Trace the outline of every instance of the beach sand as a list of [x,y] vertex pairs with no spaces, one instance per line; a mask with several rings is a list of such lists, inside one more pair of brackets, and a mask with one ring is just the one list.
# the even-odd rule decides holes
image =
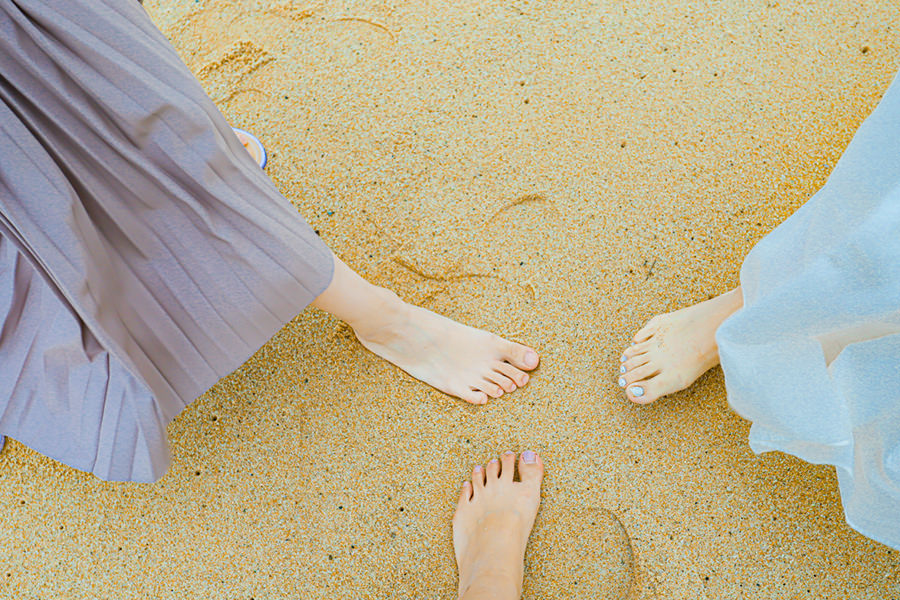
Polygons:
[[616,384],[619,355],[635,330],[650,316],[720,294],[737,284],[740,264],[747,251],[818,189],[900,65],[900,21],[895,0],[727,2],[541,2],[327,1],[319,3],[148,0],[145,6],[234,126],[256,133],[269,151],[268,173],[337,254],[368,278],[440,313],[532,345],[542,353],[542,364],[527,388],[482,407],[469,406],[426,387],[361,348],[348,328],[320,311],[306,310],[238,370],[185,410],[169,428],[174,465],[157,485],[107,483],[63,466],[11,440],[0,458],[0,598],[426,599],[454,597],[456,581],[450,522],[459,486],[473,466],[507,450],[537,449],[547,465],[542,507],[527,555],[526,599],[900,598],[899,553],[855,533],[844,522],[834,471],[776,453],[755,456],[746,445],[749,424],[728,408],[721,370],[715,368],[690,389],[646,408],[627,404]]

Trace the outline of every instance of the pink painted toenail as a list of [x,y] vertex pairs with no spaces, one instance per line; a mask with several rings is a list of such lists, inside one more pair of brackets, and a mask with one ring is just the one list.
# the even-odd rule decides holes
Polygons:
[[627,385],[627,383],[624,378],[619,378],[618,383],[619,386],[623,388]]
[[530,450],[527,450],[522,453],[522,457],[523,461],[527,464],[534,464],[536,461],[536,453]]
[[641,397],[643,396],[645,392],[643,388],[639,386],[635,386],[631,388],[630,387],[630,392],[636,397]]

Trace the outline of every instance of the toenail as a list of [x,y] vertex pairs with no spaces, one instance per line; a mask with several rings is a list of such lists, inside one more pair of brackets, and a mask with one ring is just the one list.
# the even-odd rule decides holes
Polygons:
[[620,368],[620,373],[624,374],[625,372],[626,374],[627,370],[625,366],[623,364]]
[[628,357],[624,354],[623,354],[620,359],[620,362],[624,362],[626,361]]
[[620,377],[618,381],[618,385],[623,388],[625,387],[627,383],[626,383],[625,379]]
[[636,397],[641,397],[643,396],[645,392],[643,388],[639,386],[635,386],[630,388],[630,392]]
[[491,459],[490,463],[495,463],[499,462],[498,459],[494,458],[495,459]]
[[504,454],[506,456],[514,455],[515,453],[511,451],[505,451]]
[[529,380],[529,377],[526,375],[522,377],[522,381],[521,385],[525,385]]
[[482,470],[482,466],[480,465],[476,465],[473,470],[476,471],[480,471]]
[[523,461],[527,464],[534,464],[536,461],[536,453],[530,450],[527,450],[522,453],[522,457]]
[[525,353],[524,361],[526,366],[533,367],[538,364],[538,356],[534,351],[529,351]]

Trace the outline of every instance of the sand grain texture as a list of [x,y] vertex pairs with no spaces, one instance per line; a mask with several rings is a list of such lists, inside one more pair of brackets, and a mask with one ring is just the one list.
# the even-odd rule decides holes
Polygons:
[[256,133],[270,152],[270,177],[337,253],[366,276],[435,311],[537,346],[544,362],[527,389],[476,409],[422,386],[364,350],[346,327],[319,312],[309,310],[290,323],[249,361],[188,408],[169,428],[175,463],[166,478],[153,486],[105,483],[55,463],[12,441],[0,459],[0,598],[149,598],[308,599],[453,598],[456,578],[449,525],[458,486],[473,465],[507,449],[541,451],[548,468],[543,501],[530,551],[526,598],[726,599],[731,598],[900,599],[898,553],[858,535],[844,523],[833,471],[777,454],[754,456],[745,443],[749,426],[727,408],[721,372],[714,369],[689,390],[648,408],[629,406],[615,384],[618,357],[629,336],[650,316],[719,294],[735,285],[744,254],[822,185],[858,125],[873,108],[900,65],[899,16],[894,0],[861,3],[780,1],[491,2],[377,1],[271,2],[147,0],[147,9],[233,124]]

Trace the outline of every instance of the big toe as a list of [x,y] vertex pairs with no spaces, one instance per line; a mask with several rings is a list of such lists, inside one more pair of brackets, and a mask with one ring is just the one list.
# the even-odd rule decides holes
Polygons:
[[518,465],[520,481],[533,485],[540,486],[543,477],[544,467],[540,456],[535,451],[527,450],[521,454]]
[[667,379],[662,373],[649,378],[628,384],[626,391],[626,395],[628,399],[637,404],[649,404],[656,401],[663,396],[677,390],[671,389],[667,389]]
[[504,352],[506,361],[518,368],[524,370],[534,370],[538,365],[540,360],[536,351],[526,346],[513,342],[506,342],[507,346]]

